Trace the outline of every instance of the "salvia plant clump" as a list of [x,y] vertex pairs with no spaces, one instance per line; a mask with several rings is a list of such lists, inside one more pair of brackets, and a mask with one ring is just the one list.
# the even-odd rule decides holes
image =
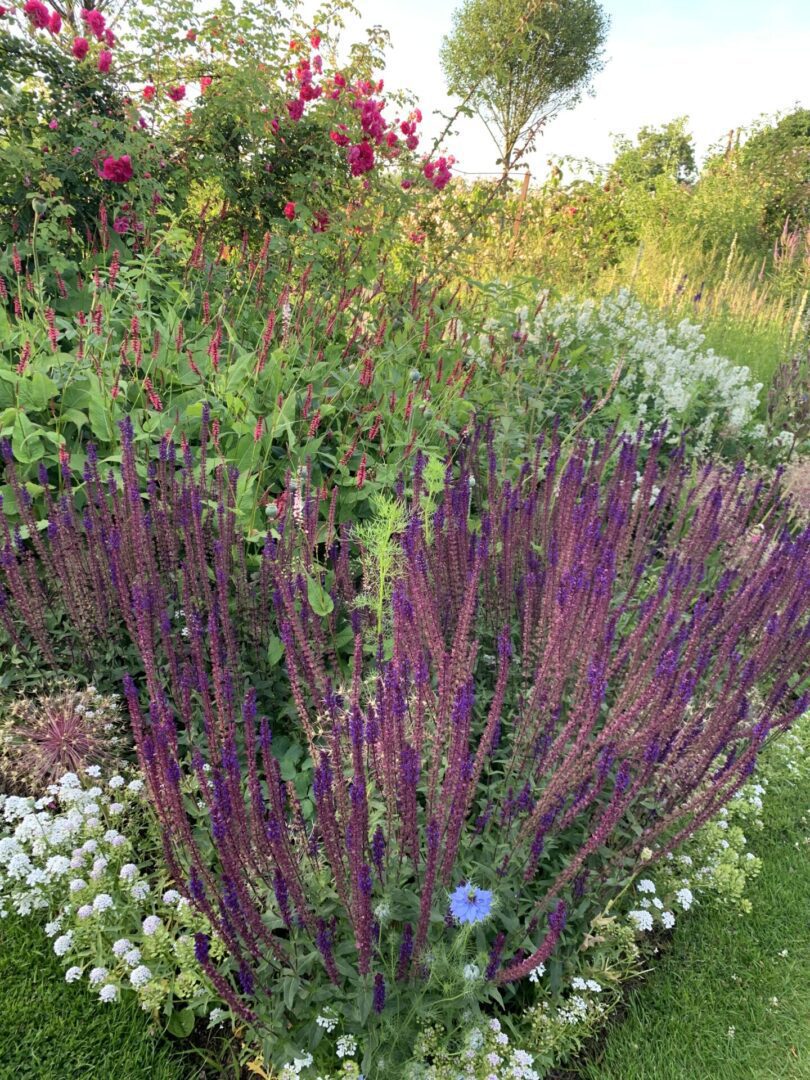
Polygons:
[[[555,437],[509,480],[503,479],[485,432],[479,431],[446,467],[442,496],[418,457],[399,512],[384,515],[400,532],[382,531],[390,550],[364,566],[387,567],[386,588],[360,580],[347,527],[335,528],[335,502],[323,516],[305,477],[292,482],[285,512],[254,558],[235,528],[235,472],[212,471],[166,442],[142,493],[131,429],[123,424],[122,486],[100,477],[90,454],[82,485],[73,487],[67,470],[46,531],[7,532],[2,553],[4,624],[20,645],[30,634],[45,654],[51,647],[53,602],[84,636],[103,635],[116,621],[142,661],[124,686],[139,758],[163,827],[166,864],[228,951],[226,963],[213,962],[209,937],[196,938],[196,957],[223,998],[279,1064],[318,1039],[327,1007],[348,1033],[366,1033],[367,1072],[407,1056],[417,1021],[435,1008],[469,1007],[512,994],[564,945],[566,923],[582,926],[635,871],[668,852],[720,809],[752,774],[761,746],[808,708],[801,681],[810,653],[810,531],[790,534],[776,489],[709,465],[693,480],[678,454],[663,457],[661,436],[579,447],[565,459]],[[283,653],[287,680],[267,678]]]

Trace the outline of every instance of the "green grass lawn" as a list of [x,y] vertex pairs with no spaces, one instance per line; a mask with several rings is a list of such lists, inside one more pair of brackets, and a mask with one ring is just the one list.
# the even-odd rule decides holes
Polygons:
[[199,1061],[166,1040],[155,1040],[149,1033],[150,1020],[132,997],[114,1005],[100,1005],[85,987],[65,984],[63,968],[53,953],[50,942],[36,922],[10,916],[0,922],[0,1080],[193,1080],[201,1075]]
[[763,859],[763,870],[748,892],[755,909],[748,917],[713,907],[696,912],[674,939],[672,947],[651,975],[628,999],[626,1017],[612,1026],[590,1061],[579,1065],[576,1075],[586,1080],[806,1080],[810,1077],[810,843],[810,792],[795,788],[778,793],[773,786],[769,791],[765,832],[752,838],[752,846]]

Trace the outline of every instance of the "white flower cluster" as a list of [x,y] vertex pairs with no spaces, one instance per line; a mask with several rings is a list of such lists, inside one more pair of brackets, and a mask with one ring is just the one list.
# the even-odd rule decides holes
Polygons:
[[[126,820],[141,828],[145,807],[142,798],[143,780],[115,774],[105,781],[99,768],[92,766],[81,777],[68,772],[39,799],[0,795],[0,916],[13,911],[23,916],[44,909],[51,914],[44,927],[55,954],[66,962],[65,980],[70,984],[85,978],[102,1003],[119,1001],[121,988],[135,989],[144,1008],[155,1009],[169,993],[186,1000],[202,989],[194,956],[193,938],[183,931],[211,930],[184,897],[160,878],[155,889],[133,858],[133,843],[109,822],[127,810]],[[173,943],[173,957],[166,959],[166,938]]]
[[487,1080],[493,1076],[510,1080],[539,1080],[540,1075],[534,1068],[534,1056],[524,1049],[510,1046],[509,1038],[498,1019],[492,1017],[483,1028],[477,1025],[470,1028],[466,1034],[463,1058],[467,1067],[465,1072],[458,1074],[463,1077],[480,1075],[479,1070],[491,1070],[483,1073]]
[[751,381],[749,370],[705,347],[705,336],[699,326],[685,319],[674,328],[648,313],[626,288],[597,301],[580,301],[572,296],[543,304],[533,321],[523,312],[528,344],[547,349],[556,341],[564,352],[585,346],[589,359],[604,365],[606,385],[620,360],[623,364],[617,393],[633,402],[633,426],[640,419],[655,427],[665,421],[675,433],[687,425],[691,428],[690,445],[698,452],[706,451],[721,431],[744,435],[751,440],[765,437],[764,425],[754,423],[762,385]]
[[111,858],[116,858],[128,841],[114,828],[105,828],[101,818],[115,805],[111,794],[97,783],[86,787],[74,773],[68,772],[39,799],[14,796],[0,796],[1,821],[9,831],[0,837],[0,918],[8,913],[9,908],[22,916],[49,907],[51,891],[70,877],[67,887],[71,894],[83,894],[88,900],[82,905],[84,917],[100,916],[113,907],[111,897],[103,891],[96,894],[85,878],[78,875],[71,877],[71,871],[85,871],[91,882],[98,882],[103,876]]

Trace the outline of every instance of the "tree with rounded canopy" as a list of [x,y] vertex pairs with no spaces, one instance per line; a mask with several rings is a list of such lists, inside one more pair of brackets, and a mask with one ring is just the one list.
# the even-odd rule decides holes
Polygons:
[[611,169],[612,174],[628,183],[641,183],[654,189],[657,177],[664,177],[680,183],[692,182],[696,176],[696,164],[693,138],[687,129],[688,117],[679,117],[660,127],[642,126],[634,142],[623,135],[614,137],[616,157]]
[[452,31],[443,39],[441,62],[450,93],[460,96],[466,105],[480,116],[498,147],[504,175],[532,149],[540,129],[549,118],[578,103],[596,73],[603,68],[603,48],[609,21],[597,0],[466,0],[454,14]]

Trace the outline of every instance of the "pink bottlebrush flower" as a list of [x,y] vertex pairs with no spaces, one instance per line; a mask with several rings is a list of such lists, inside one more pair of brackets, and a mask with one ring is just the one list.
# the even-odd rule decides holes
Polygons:
[[76,37],[73,42],[71,51],[75,58],[81,61],[86,57],[89,50],[89,43],[85,37]]
[[368,172],[373,168],[375,163],[374,152],[369,142],[364,141],[361,143],[351,147],[347,154],[347,159],[352,176],[360,176]]
[[155,390],[148,376],[143,378],[143,386],[149,401],[153,409],[157,412],[163,412],[163,404],[158,394]]
[[186,95],[186,86],[183,84],[179,84],[168,88],[167,94],[168,98],[174,102],[178,102],[184,99]]
[[264,427],[264,419],[260,417],[257,421],[254,430],[253,436],[254,438],[254,442],[259,442],[262,436]]
[[304,112],[304,101],[299,98],[287,102],[286,106],[290,119],[297,123],[300,120]]
[[99,72],[104,73],[109,72],[112,60],[112,54],[109,50],[103,49],[99,54],[97,67]]
[[103,37],[106,27],[106,21],[102,13],[95,9],[84,9],[81,13],[82,22],[85,22],[95,36],[99,40]]
[[30,341],[26,341],[20,354],[20,359],[15,371],[19,375],[23,374],[29,362],[31,354],[31,345]]
[[133,173],[130,155],[123,155],[118,158],[111,156],[105,158],[101,170],[99,170],[99,175],[102,179],[117,183],[125,183],[132,179]]
[[39,0],[26,0],[23,10],[31,23],[36,29],[44,29],[48,27],[50,22],[50,13],[46,6]]
[[62,28],[62,16],[57,12],[55,11],[51,13],[48,26],[48,29],[51,34],[56,35],[60,33]]
[[283,208],[283,214],[289,221],[293,221],[296,216],[296,203],[293,201],[288,201]]
[[366,481],[367,465],[367,455],[363,453],[358,469],[356,480],[356,485],[358,489],[362,489]]

